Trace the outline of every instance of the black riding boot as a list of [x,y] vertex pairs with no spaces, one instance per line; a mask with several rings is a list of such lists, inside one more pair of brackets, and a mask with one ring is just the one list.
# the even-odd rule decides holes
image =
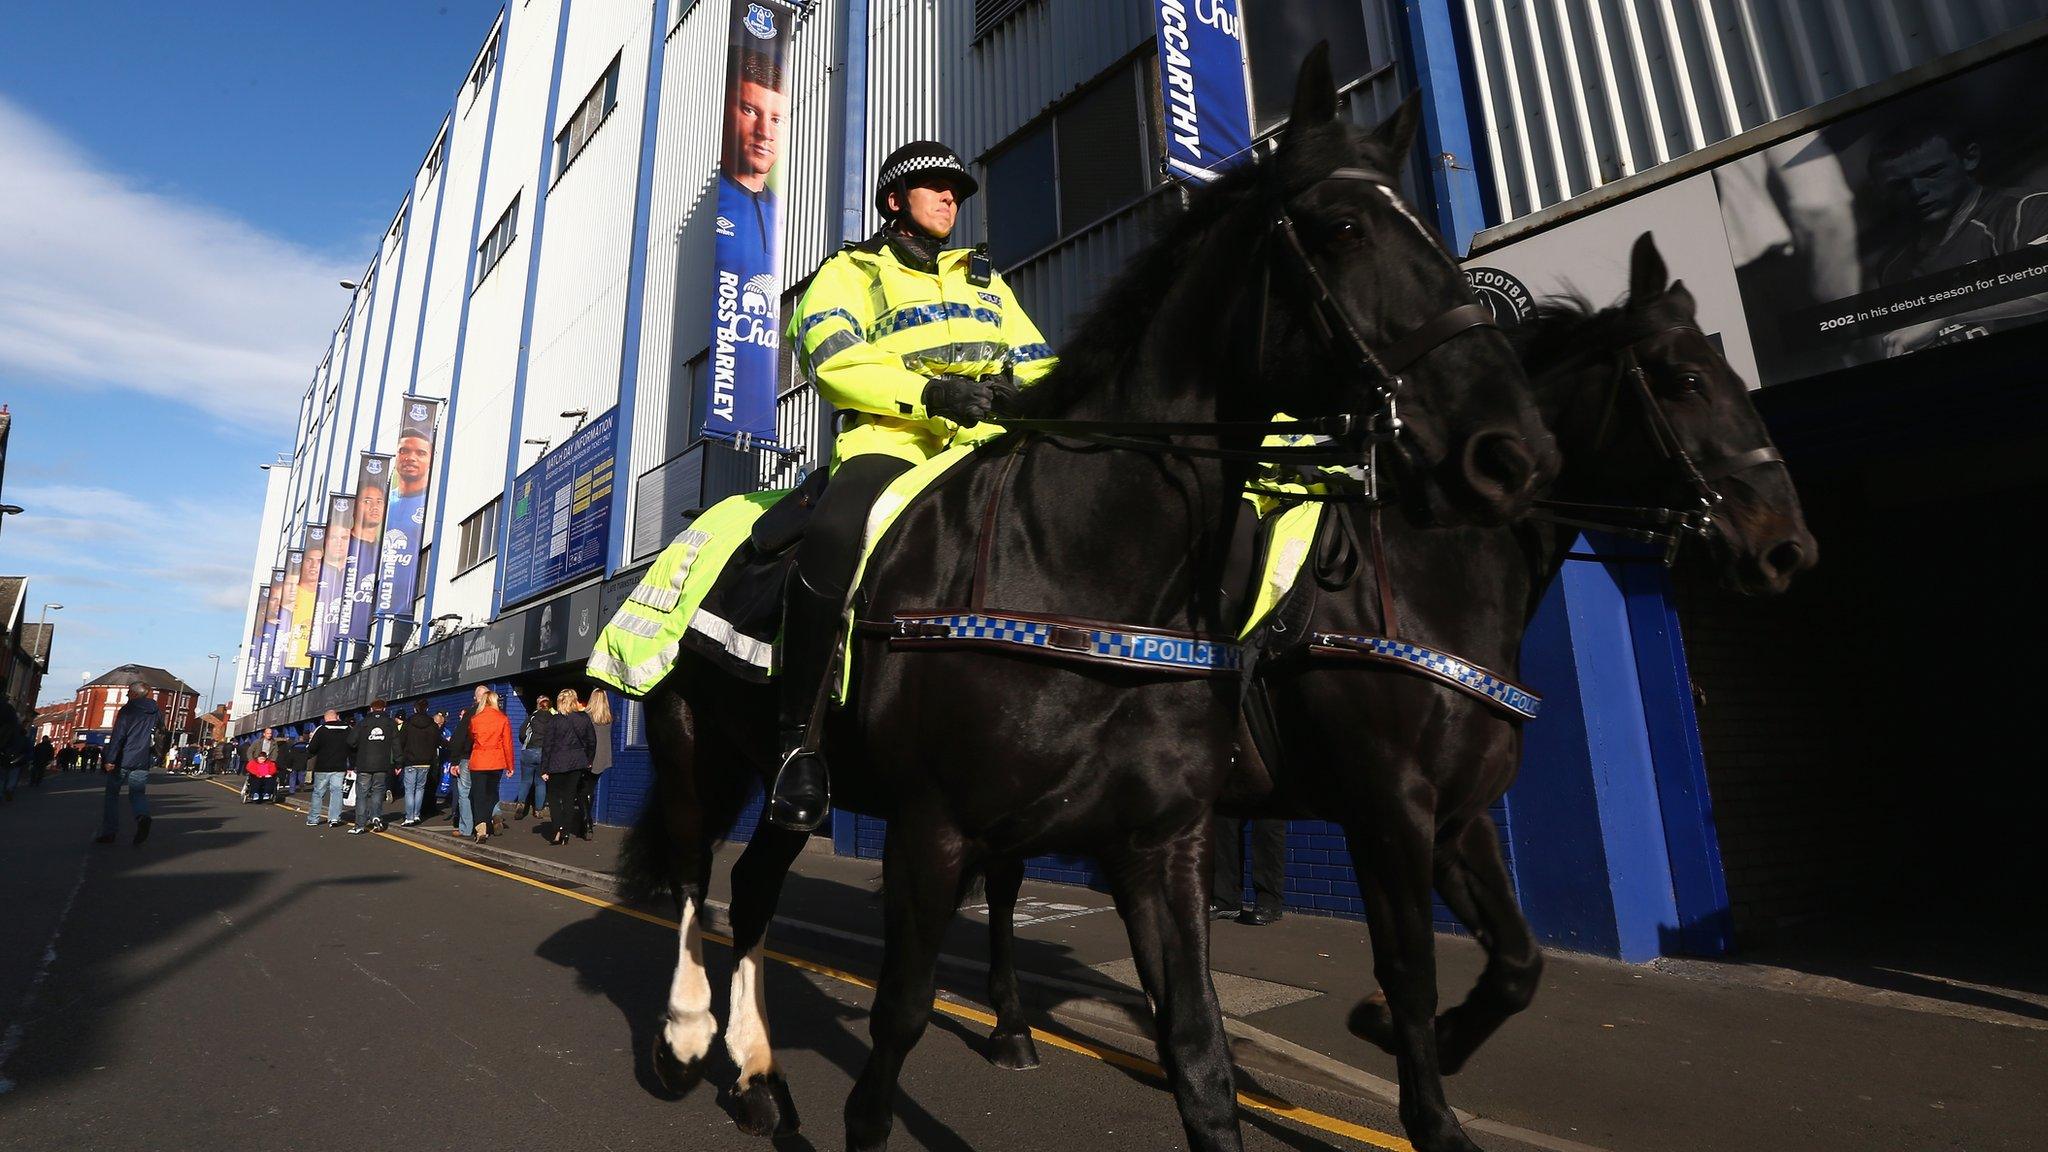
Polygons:
[[788,580],[784,619],[782,663],[779,675],[779,722],[783,759],[771,789],[766,815],[771,824],[791,831],[812,832],[821,825],[831,810],[828,767],[821,750],[824,693],[843,623],[844,597],[820,594],[795,570]]

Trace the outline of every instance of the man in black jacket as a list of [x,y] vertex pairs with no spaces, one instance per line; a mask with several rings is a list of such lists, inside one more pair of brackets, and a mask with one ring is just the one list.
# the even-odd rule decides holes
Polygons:
[[[340,720],[336,710],[327,710],[323,722],[313,733],[308,748],[313,780],[311,798],[305,823],[310,827],[318,825],[335,826],[340,823],[345,787],[345,776],[351,761],[351,727]],[[323,796],[329,809],[321,816]]]
[[350,736],[356,772],[356,826],[348,833],[353,836],[386,828],[383,814],[387,777],[396,760],[400,735],[398,725],[388,712],[386,702],[381,698],[372,701],[368,712],[356,725]]
[[552,698],[542,692],[536,696],[521,738],[520,769],[524,777],[521,787],[521,798],[513,817],[522,821],[527,815],[548,807],[547,784],[540,778],[540,750],[546,747],[549,727],[556,719]]
[[138,846],[146,841],[152,821],[146,795],[149,773],[156,760],[154,742],[162,723],[162,712],[141,684],[130,684],[127,691],[127,700],[116,716],[104,754],[104,769],[108,775],[104,799],[102,830],[95,843],[108,844],[114,843],[118,827],[118,804],[121,788],[126,785],[135,821],[133,843]]
[[404,720],[399,738],[400,758],[403,769],[404,818],[401,827],[412,827],[420,823],[428,778],[439,759],[442,740],[439,726],[429,717],[426,703],[419,702]]

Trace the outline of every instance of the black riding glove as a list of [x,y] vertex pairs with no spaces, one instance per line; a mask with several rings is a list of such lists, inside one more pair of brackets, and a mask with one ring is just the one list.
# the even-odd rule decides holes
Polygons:
[[933,377],[922,394],[922,403],[930,415],[952,420],[964,426],[973,426],[991,414],[995,381],[951,375]]

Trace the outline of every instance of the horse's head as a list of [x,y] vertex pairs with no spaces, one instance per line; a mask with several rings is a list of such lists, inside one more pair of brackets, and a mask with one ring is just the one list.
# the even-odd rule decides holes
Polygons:
[[[1698,327],[1694,298],[1681,282],[1672,282],[1651,235],[1646,233],[1634,244],[1622,334],[1630,340],[1599,414],[1588,468],[1592,488],[1679,509],[1701,509],[1708,518],[1707,536],[1727,583],[1746,594],[1777,594],[1817,561],[1818,546],[1806,527],[1796,490],[1742,379]],[[1577,445],[1570,446],[1575,482],[1582,459]]]
[[1398,417],[1395,458],[1405,498],[1429,520],[1509,518],[1523,508],[1558,467],[1555,445],[1532,403],[1520,361],[1475,296],[1445,245],[1400,194],[1398,175],[1408,156],[1419,116],[1413,96],[1379,128],[1364,134],[1339,121],[1326,46],[1318,46],[1302,65],[1288,131],[1264,172],[1254,204],[1266,215],[1262,273],[1271,286],[1257,295],[1263,407],[1303,415],[1342,414],[1376,418],[1384,431]]

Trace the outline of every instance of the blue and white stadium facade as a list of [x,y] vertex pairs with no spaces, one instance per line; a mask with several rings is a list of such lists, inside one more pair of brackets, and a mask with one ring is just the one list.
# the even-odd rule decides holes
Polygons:
[[[725,0],[516,0],[485,30],[441,117],[413,123],[423,156],[326,347],[306,350],[310,374],[289,459],[272,467],[246,617],[327,493],[350,489],[358,452],[394,452],[403,395],[443,401],[419,590],[408,621],[379,621],[368,642],[234,703],[240,731],[295,724],[378,697],[458,708],[483,681],[504,690],[516,723],[533,692],[574,684],[596,626],[692,512],[735,490],[785,485],[829,456],[830,414],[787,362],[777,404],[781,450],[745,450],[699,438],[710,326],[711,253],[729,5]],[[786,223],[785,312],[824,258],[874,229],[870,176],[888,150],[919,136],[946,140],[979,169],[986,193],[966,206],[959,236],[983,241],[1053,343],[1180,198],[1164,175],[1157,22],[1161,6],[1207,18],[1242,10],[1256,132],[1279,128],[1301,53],[1328,38],[1352,119],[1370,125],[1419,87],[1425,135],[1408,172],[1414,194],[1460,251],[1541,291],[1564,287],[1528,270],[1557,236],[1583,255],[1573,283],[1604,298],[1651,206],[1751,154],[2034,41],[2045,0],[961,0],[811,0],[796,20],[780,193]],[[1884,715],[1905,705],[1878,628],[1934,629],[1998,647],[2000,631],[1952,582],[1937,587],[1966,619],[1886,618],[1893,585],[1856,575],[1885,553],[1869,498],[1900,478],[1882,466],[1909,436],[1926,469],[1995,454],[1994,476],[1927,500],[2019,491],[2040,483],[2017,449],[1987,449],[1962,428],[2041,428],[2018,386],[2031,338],[2020,331],[1905,358],[1771,381],[1758,398],[1807,493],[1825,554],[1815,591],[1770,604],[1737,602],[1699,576],[1623,561],[1571,563],[1531,631],[1523,678],[1546,697],[1520,781],[1496,810],[1522,899],[1546,941],[1626,958],[1723,953],[1873,890],[1869,876],[1912,803],[1904,768],[1886,785]],[[600,565],[539,591],[503,570],[521,475],[570,450],[605,460]],[[1304,821],[1290,828],[1287,895],[1292,908],[1343,916],[1363,911],[1338,830]],[[601,819],[630,822],[652,779],[637,707],[614,726],[619,760],[598,791]],[[877,853],[880,824],[840,813],[831,835],[842,853]],[[1738,368],[1748,337],[1710,313],[1728,304],[1695,283],[1707,324],[1727,329]],[[1088,860],[1039,861],[1040,876],[1091,883]],[[1950,387],[1931,416],[1919,383],[1935,363]],[[1909,519],[1923,506],[1898,493],[1886,515]]]

